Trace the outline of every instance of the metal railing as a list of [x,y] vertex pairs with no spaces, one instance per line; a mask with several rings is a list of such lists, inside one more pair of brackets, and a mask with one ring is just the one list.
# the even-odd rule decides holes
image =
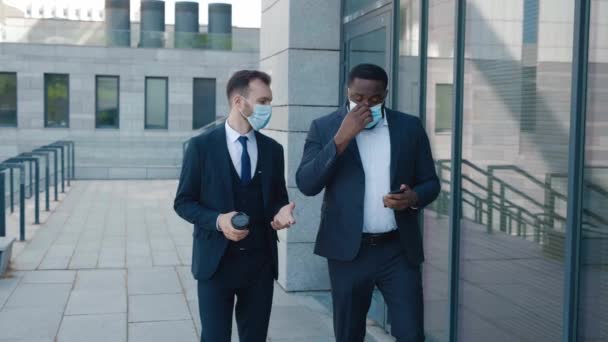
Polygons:
[[[485,170],[466,159],[461,162],[468,167],[473,173],[477,173],[482,180],[476,179],[467,174],[461,175],[463,183],[461,213],[476,223],[486,226],[487,232],[493,232],[496,222],[494,214],[498,211],[498,229],[510,235],[514,234],[523,238],[532,238],[535,242],[542,243],[547,234],[555,231],[556,224],[565,225],[566,217],[557,212],[555,206],[555,199],[567,201],[566,195],[553,188],[551,179],[565,175],[559,174],[547,174],[547,181],[543,182],[526,171],[514,165],[491,165]],[[433,203],[434,209],[440,214],[448,214],[448,206],[450,198],[450,192],[447,188],[451,186],[449,176],[451,172],[450,160],[436,160],[436,166],[437,172],[442,186],[442,190],[437,201]],[[539,200],[529,193],[514,186],[496,175],[497,170],[507,170],[521,176],[539,189],[544,196],[543,200]],[[585,217],[592,219],[584,222],[584,230],[605,236],[607,234],[596,228],[603,225],[608,225],[608,219],[586,207],[583,211]],[[591,189],[608,200],[608,192],[597,185],[589,183]],[[465,205],[472,209],[472,214],[466,215]],[[517,196],[507,196],[508,192]]]
[[[0,237],[6,236],[6,191],[5,187],[6,179],[5,171],[9,172],[9,204],[10,212],[14,213],[14,170],[19,170],[19,237],[21,241],[25,241],[25,224],[26,210],[25,206],[27,183],[27,178],[29,178],[29,198],[34,197],[34,224],[40,224],[40,194],[41,190],[40,183],[40,163],[44,160],[45,168],[44,176],[45,210],[50,212],[50,185],[51,181],[50,170],[50,157],[52,153],[54,165],[54,181],[55,193],[54,200],[58,202],[58,191],[59,183],[58,174],[61,170],[61,191],[65,193],[65,180],[70,186],[70,181],[74,179],[75,171],[75,162],[74,141],[62,140],[35,149],[30,152],[23,153],[0,162]],[[29,165],[29,177],[26,176],[26,170]],[[59,159],[62,164],[59,166]]]

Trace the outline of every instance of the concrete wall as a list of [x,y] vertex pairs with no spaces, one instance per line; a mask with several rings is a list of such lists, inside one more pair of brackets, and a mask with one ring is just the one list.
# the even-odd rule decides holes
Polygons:
[[[227,80],[233,72],[245,68],[258,68],[258,53],[175,49],[139,49],[0,43],[0,70],[17,72],[18,92],[18,128],[0,128],[0,158],[5,158],[55,140],[70,139],[76,142],[76,178],[177,178],[181,163],[182,153],[182,141],[195,134],[192,129],[193,77],[213,78],[217,79],[216,100],[218,117],[226,114],[228,109],[224,93]],[[70,78],[70,128],[44,128],[44,73],[68,73]],[[95,75],[120,75],[120,112],[119,129],[95,129]],[[145,76],[159,76],[168,77],[169,98],[168,130],[144,130]]]
[[314,242],[319,222],[319,216],[322,197],[306,198],[301,195],[295,184],[295,173],[301,159],[305,139],[312,120],[335,110],[339,102],[340,10],[340,1],[314,0],[305,1],[293,0],[262,0],[262,17],[260,67],[272,75],[274,96],[273,105],[274,117],[265,133],[284,145],[286,162],[286,176],[290,198],[297,203],[296,214],[299,223],[288,230],[281,231],[279,249],[280,262],[279,283],[288,291],[313,290],[324,290],[329,288],[328,274],[325,260],[313,254]]
[[[56,44],[106,46],[105,24],[103,21],[84,21],[57,19],[43,19],[7,17],[0,30],[0,42],[39,44]],[[260,30],[256,28],[244,28],[234,27],[232,33],[233,46],[232,51],[258,51]],[[137,47],[140,36],[140,22],[131,22],[131,47]],[[165,46],[172,49],[174,45],[174,25],[166,25]],[[200,33],[207,32],[207,25],[200,25]]]

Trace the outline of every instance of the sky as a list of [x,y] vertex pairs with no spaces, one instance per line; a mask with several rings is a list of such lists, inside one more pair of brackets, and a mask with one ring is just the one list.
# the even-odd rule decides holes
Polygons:
[[[233,26],[244,27],[260,27],[261,19],[261,0],[189,0],[199,2],[199,20],[201,25],[206,25],[208,20],[207,7],[209,3],[229,3],[233,5]],[[0,0],[7,4],[18,8],[24,11],[30,5],[34,10],[44,6],[50,12],[51,8],[55,7],[58,9],[68,8],[73,9],[79,8],[87,10],[92,9],[97,11],[104,8],[105,0]],[[178,0],[165,0],[165,12],[167,24],[173,24],[174,20],[174,3]],[[131,12],[132,20],[139,20],[139,14],[140,0],[131,0]]]

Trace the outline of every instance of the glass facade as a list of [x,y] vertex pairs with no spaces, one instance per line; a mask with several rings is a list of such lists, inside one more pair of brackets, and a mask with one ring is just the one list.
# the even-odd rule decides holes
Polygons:
[[[608,341],[608,217],[604,208],[608,205],[608,154],[605,146],[608,118],[606,111],[608,15],[603,1],[592,1],[588,68],[584,170],[584,181],[581,189],[576,188],[568,172],[578,160],[572,153],[577,136],[571,136],[571,120],[581,114],[572,107],[572,99],[585,84],[574,83],[575,32],[582,18],[576,16],[575,0],[538,1],[530,0],[507,2],[499,0],[414,0],[363,2],[343,0],[344,37],[343,80],[349,68],[364,61],[384,66],[391,78],[391,107],[422,118],[430,139],[442,190],[437,200],[423,212],[423,235],[426,260],[423,267],[426,338],[430,341],[515,341],[556,341],[564,339],[572,324],[566,319],[573,311],[567,299],[578,298],[578,341]],[[571,189],[583,198],[581,223],[570,223],[568,208],[576,197],[569,193]],[[580,232],[580,265],[568,262],[575,241],[573,230]],[[466,11],[462,36],[457,35],[455,15],[459,5]],[[455,58],[457,41],[463,43],[465,58],[461,64]],[[451,215],[450,203],[455,193],[457,206],[460,215]],[[456,67],[465,72],[462,84],[453,79]],[[372,20],[385,15],[384,25],[371,25]],[[463,92],[462,108],[457,107],[456,94]],[[455,167],[461,170],[459,177],[451,177]],[[463,157],[451,160],[454,153]]]
[[[464,340],[486,340],[491,338],[545,341],[561,340],[564,286],[567,180],[570,106],[572,54],[550,54],[542,49],[572,49],[572,33],[555,40],[547,31],[554,28],[544,24],[553,20],[546,8],[526,6],[528,16],[539,18],[539,36],[536,42],[513,32],[526,32],[526,16],[515,21],[507,10],[486,19],[486,8],[499,8],[504,2],[500,0],[468,0],[467,15],[480,20],[467,20],[465,44],[465,71],[466,85],[464,89],[462,184],[460,254],[459,336]],[[542,6],[558,7],[565,12],[560,26],[565,32],[573,32],[573,1],[558,1],[560,4],[541,2]],[[487,32],[482,37],[473,34],[480,31]],[[559,179],[553,175],[562,174]]]
[[216,79],[200,78],[194,78],[193,83],[193,129],[198,129],[212,122],[216,119]]
[[589,59],[588,74],[584,179],[582,191],[583,195],[581,262],[578,341],[608,341],[608,209],[608,153],[605,133],[608,132],[608,99],[608,54],[606,48],[608,33],[608,19],[601,12],[606,3],[599,1],[592,1],[591,6]]
[[145,92],[145,128],[154,129],[168,129],[168,78],[164,77],[146,77]]
[[45,127],[53,127],[64,128],[69,127],[69,75],[65,74],[44,74],[44,91]]
[[17,77],[16,73],[0,72],[0,126],[17,126]]
[[119,76],[96,76],[96,128],[119,128]]

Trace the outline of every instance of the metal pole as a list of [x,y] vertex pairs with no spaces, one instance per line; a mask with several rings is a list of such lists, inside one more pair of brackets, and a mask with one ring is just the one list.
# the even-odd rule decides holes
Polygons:
[[14,211],[14,173],[12,168],[11,167],[9,171],[10,175],[9,193],[10,207],[10,212],[13,213]]
[[570,132],[569,136],[568,191],[567,215],[565,250],[566,254],[565,267],[563,318],[563,331],[562,338],[564,342],[576,341],[578,336],[581,259],[582,227],[583,189],[585,158],[585,136],[587,104],[587,88],[589,41],[591,0],[576,0],[575,4],[571,93]]
[[75,142],[72,141],[72,171],[71,176],[72,174],[72,179],[75,180]]
[[33,194],[33,172],[32,167],[33,169],[33,165],[32,161],[28,161],[29,173],[29,197],[27,198],[31,198]]
[[61,153],[61,192],[65,194],[65,155],[64,146],[58,146],[62,149],[60,151]]
[[53,150],[54,156],[54,200],[57,201],[58,201],[58,151],[55,149]]
[[20,220],[20,240],[23,241],[25,240],[25,165],[21,164],[20,165]]
[[451,182],[450,223],[449,285],[449,324],[448,341],[453,342],[458,341],[458,318],[459,306],[460,268],[461,211],[462,191],[462,141],[463,127],[465,50],[466,10],[466,0],[457,0],[455,4],[455,19],[456,27],[454,61],[454,75],[453,80],[454,86],[452,128],[453,126],[451,155],[452,165]]
[[39,218],[40,216],[39,185],[39,178],[40,180],[39,171],[39,161],[38,159],[34,159],[35,167],[35,218],[35,224],[40,224]]
[[5,200],[5,175],[3,171],[0,171],[0,226],[0,237],[5,237],[6,235],[6,220],[5,205],[6,207]]

